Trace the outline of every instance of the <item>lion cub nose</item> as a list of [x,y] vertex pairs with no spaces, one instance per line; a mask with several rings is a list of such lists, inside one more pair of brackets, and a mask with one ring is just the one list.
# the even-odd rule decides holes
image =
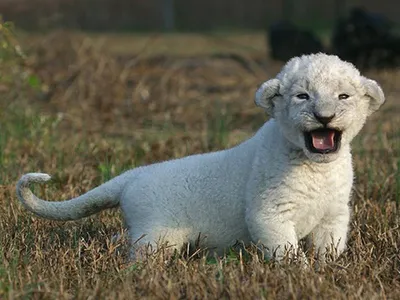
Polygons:
[[317,120],[324,125],[327,125],[335,116],[335,114],[334,114],[330,116],[323,116],[318,114],[314,112],[314,115]]

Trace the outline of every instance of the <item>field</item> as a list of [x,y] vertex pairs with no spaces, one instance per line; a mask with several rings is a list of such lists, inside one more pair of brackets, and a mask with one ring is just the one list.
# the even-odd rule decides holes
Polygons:
[[[400,299],[400,86],[400,70],[369,71],[365,74],[379,81],[384,89],[388,102],[374,115],[353,143],[354,163],[356,174],[352,205],[353,213],[347,251],[335,262],[329,263],[324,270],[305,269],[295,264],[277,265],[263,261],[250,248],[248,253],[232,251],[224,257],[207,259],[201,255],[181,255],[167,259],[160,251],[143,264],[126,262],[125,233],[119,211],[115,209],[78,221],[70,222],[54,222],[35,217],[22,208],[15,197],[15,183],[25,172],[45,172],[54,176],[50,185],[34,188],[40,196],[47,199],[67,199],[81,194],[129,168],[168,159],[230,147],[251,136],[267,118],[253,103],[253,96],[258,84],[276,74],[282,64],[267,59],[263,35],[259,33],[200,35],[90,35],[58,31],[45,35],[20,34],[18,40],[25,52],[25,57],[6,57],[0,66],[0,129],[0,182],[0,299],[9,299],[290,299]],[[115,233],[121,233],[120,238],[113,238]]]

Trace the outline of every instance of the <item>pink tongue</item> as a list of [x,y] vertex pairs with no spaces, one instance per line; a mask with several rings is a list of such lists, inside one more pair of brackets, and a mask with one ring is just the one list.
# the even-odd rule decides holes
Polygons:
[[335,135],[334,131],[328,131],[324,132],[315,132],[311,133],[313,146],[317,149],[320,150],[326,150],[333,149],[334,147],[334,135]]

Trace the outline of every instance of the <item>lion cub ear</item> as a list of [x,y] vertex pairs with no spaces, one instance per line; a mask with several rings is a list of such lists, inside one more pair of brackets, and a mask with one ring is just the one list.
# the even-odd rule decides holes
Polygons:
[[376,81],[363,77],[363,81],[366,92],[366,96],[370,98],[369,109],[368,115],[370,115],[374,112],[379,109],[381,105],[385,102],[385,97],[383,92],[381,88]]
[[268,115],[273,116],[274,107],[273,98],[280,96],[279,93],[280,84],[280,80],[276,79],[272,79],[263,83],[258,89],[255,95],[255,104],[263,108],[264,108]]

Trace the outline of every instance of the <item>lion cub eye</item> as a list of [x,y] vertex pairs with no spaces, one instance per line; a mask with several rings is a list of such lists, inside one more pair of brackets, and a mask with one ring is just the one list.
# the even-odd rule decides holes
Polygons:
[[349,98],[349,95],[347,94],[343,94],[345,93],[341,94],[338,96],[339,101],[340,100],[344,100]]
[[296,98],[303,100],[309,100],[310,96],[306,93],[302,93],[295,96],[298,97]]

